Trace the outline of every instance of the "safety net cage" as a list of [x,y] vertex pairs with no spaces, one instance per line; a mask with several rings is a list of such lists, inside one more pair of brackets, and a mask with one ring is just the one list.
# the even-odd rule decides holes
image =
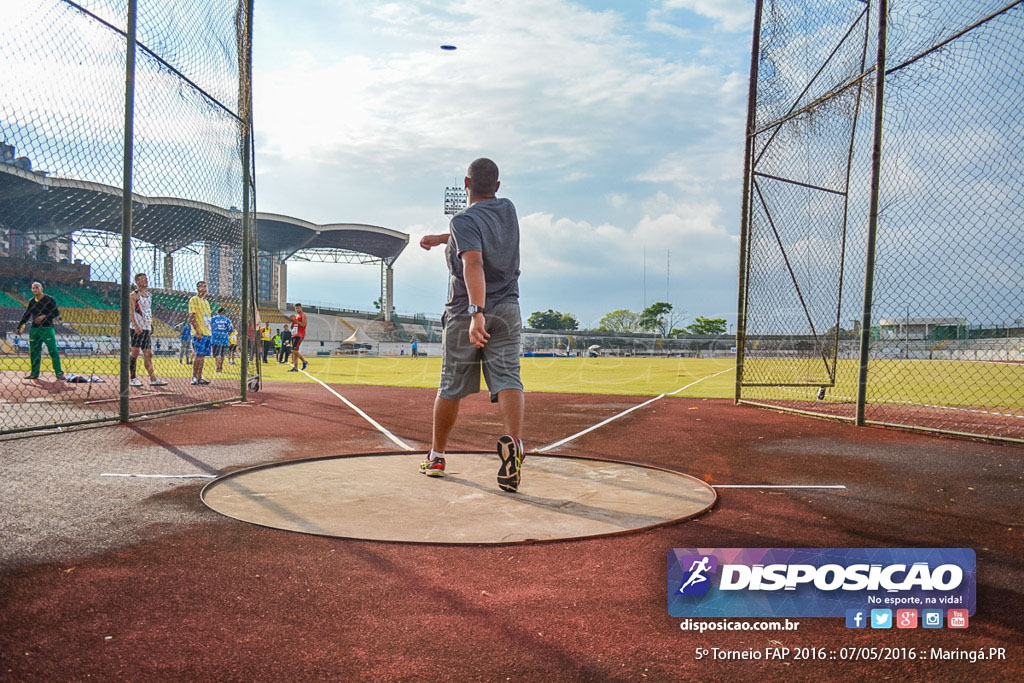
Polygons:
[[251,0],[29,0],[7,4],[0,30],[0,81],[4,90],[0,110],[0,433],[116,419],[242,398],[260,381],[257,360],[249,353],[255,320],[256,235],[251,133]]
[[840,0],[812,4],[797,0],[759,0],[756,11],[745,163],[741,242],[736,399],[741,402],[849,420],[1024,441],[1024,118],[1024,1]]

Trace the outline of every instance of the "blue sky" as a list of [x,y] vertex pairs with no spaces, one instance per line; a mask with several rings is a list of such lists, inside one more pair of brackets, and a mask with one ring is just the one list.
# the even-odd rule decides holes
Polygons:
[[[522,233],[521,299],[524,313],[551,308],[574,314],[587,326],[610,310],[642,308],[645,301],[643,266],[646,251],[646,304],[666,299],[687,316],[735,317],[741,164],[753,5],[749,0],[661,0],[650,2],[527,0],[503,4],[481,0],[371,3],[345,0],[301,2],[258,0],[255,19],[254,90],[259,209],[320,222],[364,222],[410,233],[410,245],[396,263],[396,306],[400,312],[440,313],[446,291],[446,269],[440,254],[423,252],[416,244],[421,234],[446,231],[441,199],[445,185],[461,183],[467,163],[478,156],[492,157],[501,167],[501,195],[512,199],[518,208]],[[373,266],[289,264],[289,298],[368,309],[378,294],[380,273]],[[454,53],[439,50],[446,42],[459,46]]]

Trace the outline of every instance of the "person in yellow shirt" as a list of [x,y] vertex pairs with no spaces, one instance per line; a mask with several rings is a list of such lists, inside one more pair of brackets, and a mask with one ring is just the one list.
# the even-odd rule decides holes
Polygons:
[[271,329],[269,323],[264,325],[261,331],[263,364],[267,364],[268,355],[273,349],[274,346],[271,334]]
[[229,364],[236,364],[236,359],[238,344],[238,337],[237,330],[232,330],[229,336]]
[[207,283],[201,280],[197,282],[197,295],[192,297],[188,302],[189,318],[192,334],[193,347],[195,351],[195,359],[193,365],[193,377],[191,381],[191,385],[207,385],[211,382],[202,378],[206,355],[210,355],[212,348],[212,342],[210,324],[212,315],[210,305],[206,298],[207,292]]

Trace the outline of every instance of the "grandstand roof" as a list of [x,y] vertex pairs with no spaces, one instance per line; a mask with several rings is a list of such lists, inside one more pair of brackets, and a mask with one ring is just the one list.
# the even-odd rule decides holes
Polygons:
[[[93,182],[50,176],[0,163],[0,224],[49,239],[86,228],[121,233],[122,205],[120,188]],[[319,225],[297,218],[270,213],[256,212],[259,249],[283,257],[352,260],[351,255],[366,255],[370,261],[378,259],[392,264],[409,242],[408,234],[378,226],[342,223]],[[230,243],[237,241],[240,212],[186,199],[169,197],[150,197],[133,193],[133,236],[171,252],[198,241]]]
[[337,251],[368,255],[392,263],[408,244],[409,238],[408,234],[382,227],[351,223],[337,223],[318,225],[297,218],[265,212],[257,212],[260,250],[285,258],[297,255]]

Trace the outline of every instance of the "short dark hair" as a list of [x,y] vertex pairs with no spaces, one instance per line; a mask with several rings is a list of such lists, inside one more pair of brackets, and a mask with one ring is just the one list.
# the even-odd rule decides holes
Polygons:
[[136,273],[136,275],[134,277],[135,280],[138,281],[138,279],[144,276],[146,276],[146,273],[142,272],[138,272],[140,273]]
[[302,304],[300,303],[295,303],[294,306],[297,307],[302,307]]
[[491,160],[487,158],[478,158],[471,163],[467,172],[467,176],[470,180],[470,190],[475,194],[494,194],[497,190],[499,174],[497,165]]
[[217,313],[219,314],[224,313],[226,309],[223,307],[219,307]]
[[207,284],[205,280],[200,280],[196,282],[197,287],[200,284]]

